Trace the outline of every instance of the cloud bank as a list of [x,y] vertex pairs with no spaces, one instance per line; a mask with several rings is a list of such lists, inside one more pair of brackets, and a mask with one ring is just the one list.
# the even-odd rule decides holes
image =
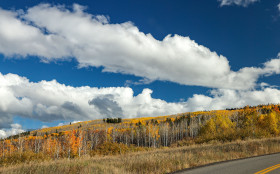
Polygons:
[[2,75],[0,72],[0,98],[4,98],[6,100],[0,100],[0,113],[5,113],[1,117],[2,129],[6,125],[12,124],[12,116],[17,115],[28,118],[36,119],[46,122],[50,122],[56,120],[86,120],[110,117],[135,117],[152,116],[166,114],[176,113],[185,111],[185,103],[169,103],[163,100],[151,98],[152,90],[148,89],[145,89],[135,97],[132,89],[128,87],[119,87],[97,88],[87,86],[77,87],[68,86],[61,84],[54,80],[50,81],[30,82],[27,78],[19,76],[15,74],[10,74]]
[[135,96],[133,90],[128,87],[119,87],[97,88],[87,86],[77,87],[68,86],[61,84],[54,80],[50,81],[30,82],[27,78],[19,76],[15,74],[8,74],[4,75],[0,73],[0,98],[5,99],[0,101],[0,137],[23,131],[20,126],[13,124],[13,116],[16,115],[27,118],[39,120],[46,122],[51,122],[55,120],[63,120],[67,121],[78,120],[82,121],[84,120],[99,119],[109,117],[123,117],[127,118],[156,116],[180,113],[201,110],[205,110],[222,109],[236,107],[241,107],[245,105],[254,105],[280,102],[280,90],[265,86],[260,90],[245,90],[217,89],[211,90],[209,96],[199,94],[195,94],[184,102],[167,102],[160,99],[156,99],[151,96],[153,91],[150,89],[145,89],[139,94]]
[[[25,10],[15,11],[0,9],[0,52],[8,57],[24,58],[30,55],[40,57],[41,60],[46,62],[59,60],[76,59],[80,67],[103,67],[103,72],[108,72],[129,74],[144,78],[140,83],[154,81],[156,80],[169,81],[185,85],[191,85],[215,88],[232,89],[247,89],[254,88],[259,77],[263,75],[268,75],[278,73],[274,69],[270,69],[265,63],[263,67],[245,67],[236,72],[231,70],[228,59],[227,58],[212,51],[206,47],[199,44],[187,37],[176,35],[173,36],[169,35],[162,40],[157,40],[150,34],[146,34],[140,31],[133,23],[129,22],[118,24],[109,23],[109,19],[104,16],[94,16],[85,12],[84,7],[74,4],[72,9],[68,9],[63,6],[52,6],[48,4],[42,4]],[[224,4],[231,2],[225,1]]]

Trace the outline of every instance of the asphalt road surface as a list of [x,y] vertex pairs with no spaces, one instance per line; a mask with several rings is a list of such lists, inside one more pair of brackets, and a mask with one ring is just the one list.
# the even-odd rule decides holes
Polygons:
[[176,172],[176,174],[229,174],[263,174],[267,173],[272,174],[280,174],[280,153],[269,155],[268,155],[250,158],[244,159],[225,162],[215,164],[196,168],[188,170]]

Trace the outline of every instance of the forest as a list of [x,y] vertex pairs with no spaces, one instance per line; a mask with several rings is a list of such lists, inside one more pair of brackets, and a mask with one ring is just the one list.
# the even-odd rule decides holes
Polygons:
[[74,158],[84,156],[107,155],[126,153],[128,151],[137,151],[143,149],[168,147],[181,141],[199,143],[205,143],[213,141],[226,142],[230,142],[236,140],[244,140],[250,138],[277,137],[280,133],[280,105],[275,105],[271,104],[269,105],[249,106],[224,110],[205,111],[179,114],[167,116],[129,119],[109,119],[88,121],[59,127],[48,128],[24,133],[6,138],[0,141],[0,165],[2,166],[11,163],[16,163],[23,162],[27,160],[47,159]]

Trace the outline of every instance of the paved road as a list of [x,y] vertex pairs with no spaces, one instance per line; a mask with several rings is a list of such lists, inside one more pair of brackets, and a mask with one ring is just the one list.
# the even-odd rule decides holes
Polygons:
[[250,158],[225,162],[220,163],[192,169],[179,172],[176,172],[176,174],[229,174],[263,174],[267,173],[272,174],[280,174],[280,153],[276,154],[275,154]]

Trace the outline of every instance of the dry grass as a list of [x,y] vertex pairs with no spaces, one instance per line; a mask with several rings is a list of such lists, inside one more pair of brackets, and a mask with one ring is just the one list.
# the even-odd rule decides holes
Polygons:
[[33,162],[21,164],[0,168],[0,173],[15,174],[35,173],[38,174],[75,173],[121,173],[125,174],[136,173],[166,173],[176,171],[182,169],[206,164],[216,162],[247,157],[279,152],[280,152],[280,138],[271,138],[269,139],[239,141],[228,143],[211,142],[211,144],[193,145],[181,147],[166,148],[145,152],[139,152],[116,156],[94,157],[85,157],[78,159],[64,159],[53,161],[37,162]]

